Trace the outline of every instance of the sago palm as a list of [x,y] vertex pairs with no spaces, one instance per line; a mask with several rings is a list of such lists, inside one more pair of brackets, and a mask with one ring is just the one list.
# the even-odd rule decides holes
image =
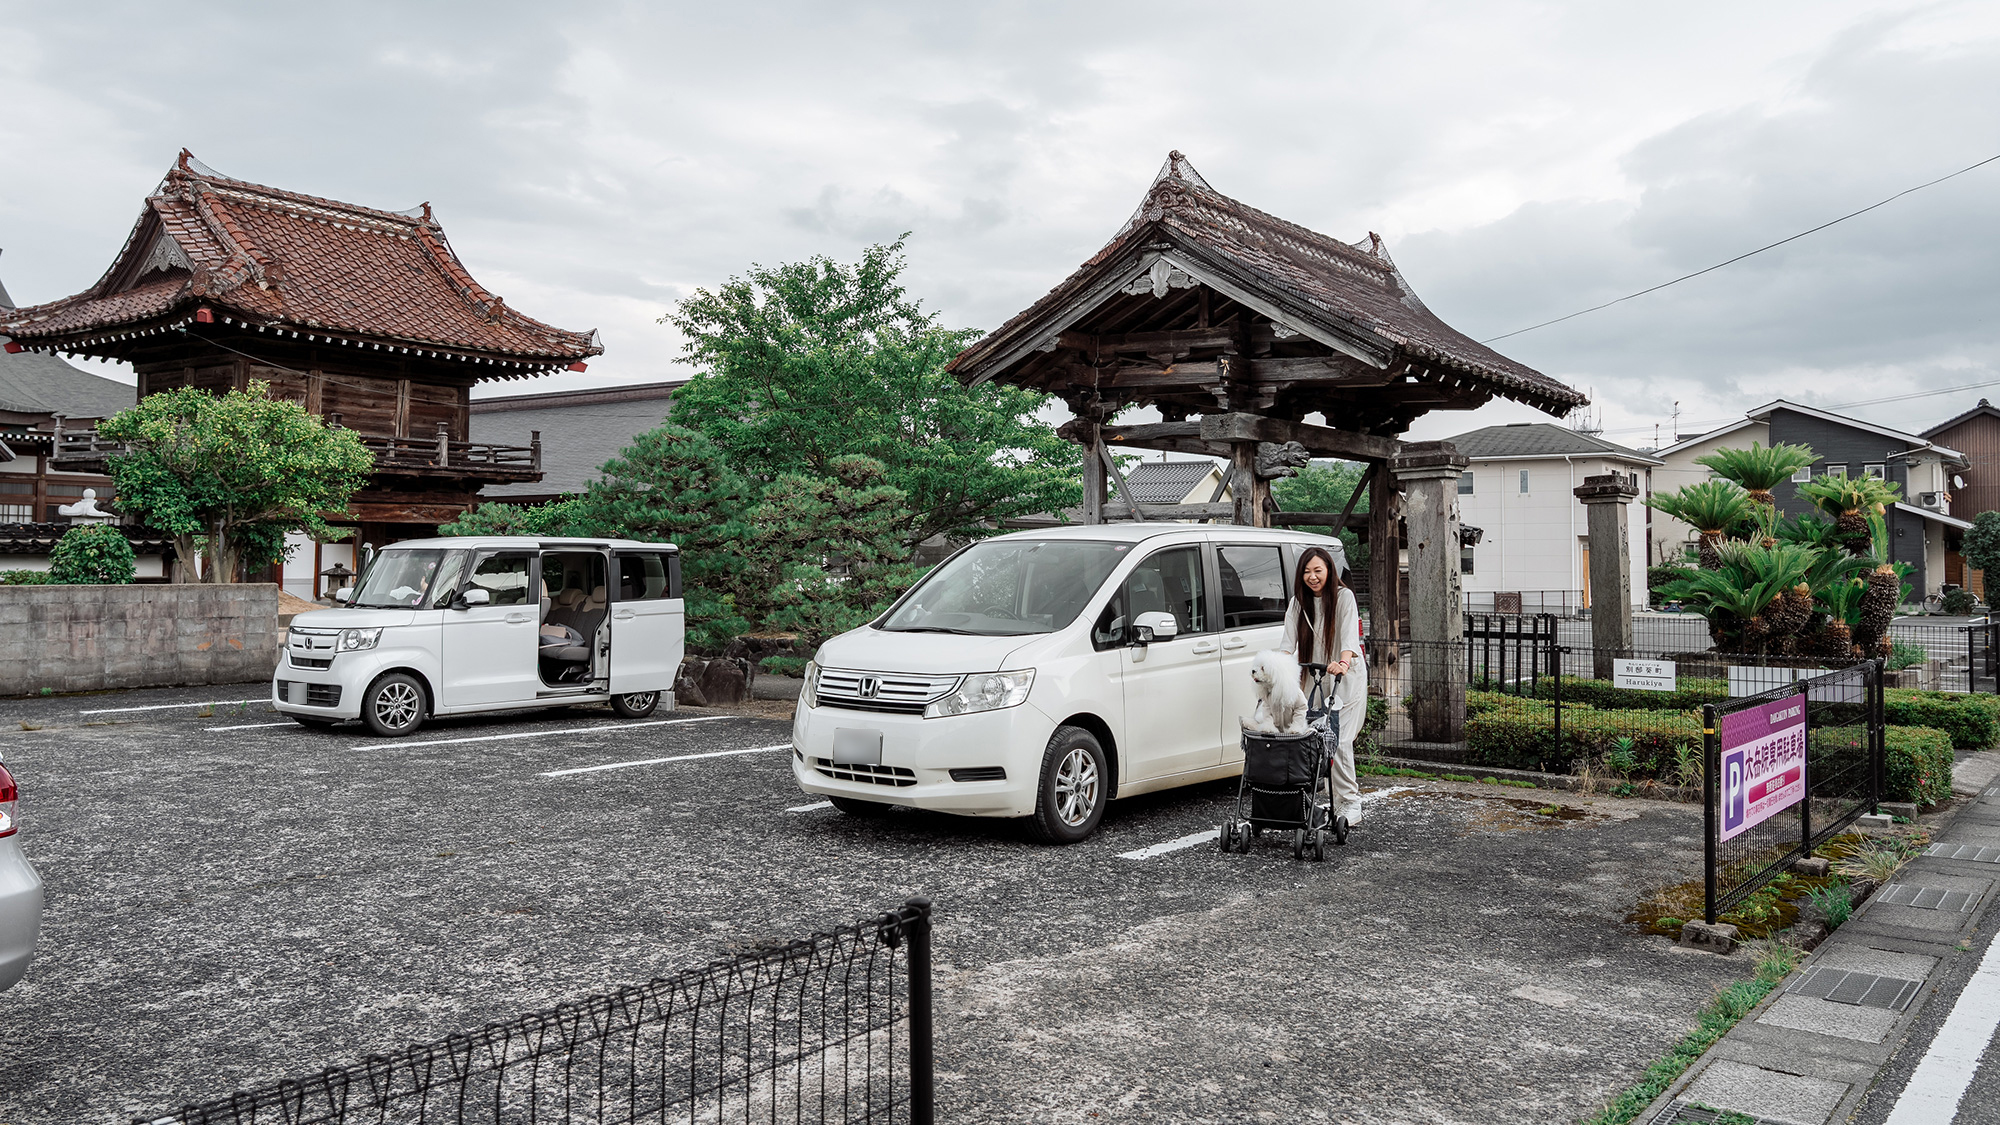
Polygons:
[[1874,537],[1871,533],[1870,516],[1883,516],[1887,506],[1901,499],[1899,486],[1878,478],[1834,476],[1822,476],[1801,484],[1798,493],[1818,507],[1822,513],[1835,518],[1835,536],[1846,549],[1856,554],[1865,553],[1871,547]]
[[1725,532],[1751,515],[1750,501],[1743,488],[1728,480],[1711,480],[1685,486],[1673,492],[1656,494],[1645,501],[1652,508],[1693,527],[1700,534],[1699,553],[1703,570],[1714,571],[1720,566],[1718,548]]
[[1809,589],[1799,590],[1813,562],[1813,551],[1793,544],[1782,544],[1772,547],[1729,542],[1717,549],[1718,568],[1698,571],[1661,587],[1662,595],[1682,601],[1707,618],[1715,644],[1723,652],[1754,652],[1774,646],[1787,647],[1810,617],[1812,601]]
[[1769,489],[1789,478],[1798,470],[1812,464],[1818,457],[1811,448],[1802,444],[1775,443],[1768,448],[1754,442],[1748,449],[1720,449],[1696,459],[1695,463],[1711,469],[1721,477],[1737,484],[1747,491],[1748,497],[1754,503],[1767,506],[1775,503]]

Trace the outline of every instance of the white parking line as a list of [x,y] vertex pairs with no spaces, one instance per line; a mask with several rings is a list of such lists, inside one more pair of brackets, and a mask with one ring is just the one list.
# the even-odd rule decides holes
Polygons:
[[172,709],[208,707],[270,702],[270,696],[266,695],[251,699],[224,701],[200,701],[119,708],[84,710],[77,713],[81,715],[120,713]]
[[741,755],[792,749],[791,743],[762,747],[701,753],[615,763],[545,772],[539,775],[545,777],[556,777],[691,760]]
[[831,801],[823,801],[789,808],[784,811],[795,813],[800,813],[833,807]]
[[[1117,854],[1120,859],[1143,860],[1197,846],[1204,843],[1213,844],[1219,840],[1219,829],[1208,829],[1132,851]],[[1364,794],[1359,798],[1360,802],[1365,803],[1396,793],[1411,790],[1411,786],[1395,786]]]
[[1884,1125],[1948,1125],[1957,1118],[1960,1103],[2000,1022],[2000,940],[1990,944],[1973,976],[1968,980],[1896,1102]]
[[737,717],[725,715],[678,719],[615,723],[589,727],[530,731],[491,735],[420,741],[402,741],[367,745],[354,748],[360,750],[389,749],[402,749],[457,744],[615,731],[670,725],[722,721]]
[[202,728],[208,732],[217,732],[267,728],[274,727],[289,727],[295,729],[304,729],[289,721],[284,722],[248,724]]

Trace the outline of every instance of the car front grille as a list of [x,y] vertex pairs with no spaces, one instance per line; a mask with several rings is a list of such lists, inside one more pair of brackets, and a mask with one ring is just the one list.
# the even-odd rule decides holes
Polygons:
[[307,684],[305,705],[309,706],[330,708],[339,706],[343,690],[340,685]]
[[955,690],[962,679],[960,675],[928,675],[904,673],[882,673],[837,669],[822,669],[819,673],[815,699],[816,705],[844,709],[905,714],[921,714],[927,705]]
[[900,787],[916,785],[914,770],[903,767],[862,764],[837,764],[827,758],[813,758],[814,768],[823,775],[839,780]]
[[324,670],[331,667],[332,658],[314,659],[316,658],[302,657],[295,654],[290,657],[292,665],[299,668]]
[[985,767],[951,768],[948,773],[954,782],[1004,781],[1007,775],[1004,767],[996,766]]

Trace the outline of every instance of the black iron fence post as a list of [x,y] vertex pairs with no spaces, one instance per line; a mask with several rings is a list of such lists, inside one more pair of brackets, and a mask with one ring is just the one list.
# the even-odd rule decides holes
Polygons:
[[1705,704],[1703,709],[1704,753],[1704,876],[1705,880],[1704,921],[1711,925],[1716,924],[1717,864],[1717,772],[1719,768],[1719,743],[1717,737],[1717,714],[1715,704]]
[[1871,685],[1868,723],[1870,734],[1870,780],[1869,813],[1879,813],[1879,804],[1886,787],[1886,742],[1884,669],[1886,664],[1880,657],[1870,662],[1870,677]]
[[1804,722],[1804,746],[1802,750],[1801,765],[1802,792],[1800,803],[1801,834],[1800,845],[1802,856],[1810,856],[1812,849],[1812,785],[1813,779],[1810,762],[1814,719],[1812,711],[1810,689],[1801,680],[1799,701]]
[[1553,703],[1553,747],[1550,762],[1552,767],[1566,762],[1562,755],[1562,658],[1567,649],[1562,646],[1554,646]]
[[913,896],[905,905],[916,914],[908,933],[910,1024],[911,1104],[910,1125],[935,1125],[935,1095],[931,899]]

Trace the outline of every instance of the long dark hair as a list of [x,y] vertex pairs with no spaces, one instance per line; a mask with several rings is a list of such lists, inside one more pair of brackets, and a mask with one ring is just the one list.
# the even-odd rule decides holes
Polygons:
[[1329,629],[1335,628],[1339,592],[1343,585],[1337,564],[1329,552],[1321,546],[1307,548],[1300,556],[1294,577],[1294,597],[1299,610],[1297,633],[1299,642],[1298,657],[1301,663],[1316,663],[1318,654],[1314,629],[1312,606],[1313,596],[1305,581],[1306,568],[1311,561],[1318,559],[1326,566],[1328,578],[1319,595],[1319,619]]

